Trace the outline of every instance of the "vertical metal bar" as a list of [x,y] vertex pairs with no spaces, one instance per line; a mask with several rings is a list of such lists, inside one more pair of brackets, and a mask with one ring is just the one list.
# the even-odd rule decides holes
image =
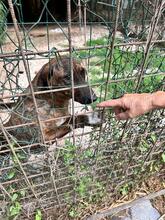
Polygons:
[[119,17],[120,9],[121,4],[122,0],[118,0],[117,5],[116,17],[115,21],[115,25],[113,33],[112,40],[110,47],[110,55],[109,59],[110,59],[108,71],[106,83],[105,92],[104,100],[105,100],[107,96],[108,88],[109,83],[108,83],[111,71],[112,66],[113,54],[114,50],[115,38],[117,30]]
[[[50,177],[52,185],[54,189],[54,190],[57,200],[59,207],[61,207],[60,197],[59,199],[59,197],[57,188],[55,179],[54,170],[52,166],[51,157],[49,155],[48,148],[46,148],[48,156],[47,162],[50,172]],[[46,9],[46,27],[47,37],[48,51],[50,51],[50,43],[49,28],[48,10],[47,6]],[[49,58],[49,66],[51,65],[50,63],[51,59],[50,55],[48,58]],[[53,100],[53,93],[50,93],[50,97],[51,95]],[[57,57],[56,53],[55,56]],[[52,106],[55,107],[56,109],[56,106]]]
[[41,140],[43,144],[45,142],[44,137],[43,131],[42,130],[42,126],[39,116],[37,105],[36,99],[34,94],[34,90],[31,82],[30,72],[28,67],[27,62],[26,60],[24,51],[22,47],[22,44],[19,32],[19,30],[15,14],[14,8],[12,2],[12,0],[8,0],[9,9],[10,11],[14,26],[14,27],[18,41],[19,47],[22,57],[25,69],[25,70],[27,77],[30,88],[31,93],[34,104],[37,117],[37,119],[41,133]]
[[[67,8],[68,24],[68,33],[69,49],[69,53],[70,63],[71,79],[71,83],[72,89],[71,87],[72,97],[72,113],[73,125],[72,123],[73,129],[73,136],[72,138],[74,147],[75,145],[75,118],[74,101],[74,81],[73,66],[72,49],[72,40],[71,36],[72,38],[71,31],[71,0],[67,0]],[[76,173],[77,170],[77,165],[76,156],[74,159],[74,167]],[[76,192],[74,189],[74,196],[73,200],[75,204],[76,201]],[[77,182],[77,178],[75,178],[74,184],[76,187]]]
[[[139,92],[138,91],[140,87],[141,82],[143,78],[144,72],[144,68],[145,68],[148,57],[152,44],[152,40],[154,32],[156,28],[158,22],[161,15],[161,12],[163,8],[163,4],[164,4],[163,0],[159,0],[155,2],[155,14],[154,14],[151,22],[149,31],[146,44],[145,47],[144,54],[144,58],[142,62],[141,66],[138,73],[137,81],[136,85],[135,92]],[[121,142],[123,141],[125,132],[126,132],[127,127],[131,125],[131,121],[129,120],[127,120],[124,125],[123,131],[121,135]],[[145,131],[147,129],[147,125],[146,127]],[[159,3],[161,4],[158,4]]]
[[[117,8],[115,21],[115,25],[112,37],[112,41],[110,45],[110,53],[109,60],[110,58],[108,69],[107,78],[105,84],[105,89],[104,100],[106,100],[108,90],[109,82],[108,84],[109,80],[112,66],[113,52],[114,52],[115,38],[117,30],[119,17],[120,9],[122,1],[123,0],[118,0],[117,3]],[[97,156],[96,156],[99,150],[101,137],[103,133],[103,128],[102,123],[100,127],[99,133],[98,142],[96,146],[95,152],[95,156],[97,159]],[[105,113],[105,107],[102,112],[101,119],[103,122],[103,118]],[[94,168],[96,170],[98,162],[96,158],[96,160]]]
[[73,144],[75,145],[75,118],[74,103],[74,82],[73,67],[72,49],[71,28],[71,0],[67,0],[67,10],[68,26],[68,35],[69,51],[69,56],[70,54],[69,59],[70,64],[71,78],[71,82],[72,90],[71,88],[72,96],[72,109],[73,125],[72,123],[73,127]]
[[87,30],[86,23],[86,11],[87,13],[86,6],[86,1],[84,4],[84,44],[86,47],[86,40],[87,42],[86,35]]
[[[106,100],[107,94],[108,93],[109,79],[112,66],[113,53],[114,51],[115,38],[117,30],[119,17],[120,9],[121,4],[122,0],[118,0],[117,5],[116,17],[115,21],[115,25],[113,33],[112,40],[110,47],[110,53],[109,60],[110,58],[108,69],[107,80],[106,78],[105,89],[104,100]],[[98,147],[100,143],[100,140],[102,132],[102,127],[101,125],[99,134]],[[105,112],[105,109],[103,109],[102,114],[102,120]]]
[[135,90],[135,92],[138,92],[138,90],[144,74],[144,70],[147,60],[152,44],[152,40],[154,32],[160,17],[162,9],[163,9],[163,0],[162,0],[158,6],[158,2],[156,2],[155,7],[155,13],[153,17],[153,21],[151,23],[148,35],[147,40],[145,47],[144,54],[144,58],[139,71],[138,76],[139,76],[138,79]]
[[79,20],[79,28],[81,32],[81,25],[82,27],[81,21],[82,23],[82,18],[81,5],[81,0],[78,0],[78,6]]

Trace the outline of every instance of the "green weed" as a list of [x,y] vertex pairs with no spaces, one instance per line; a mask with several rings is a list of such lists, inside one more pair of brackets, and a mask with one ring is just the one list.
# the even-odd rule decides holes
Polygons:
[[35,216],[35,220],[42,220],[42,215],[41,210],[37,209],[36,212]]

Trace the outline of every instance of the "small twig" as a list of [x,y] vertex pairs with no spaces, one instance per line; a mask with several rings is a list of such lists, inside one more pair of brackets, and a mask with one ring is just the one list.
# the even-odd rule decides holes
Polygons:
[[10,198],[11,201],[12,199],[12,197],[7,191],[1,183],[0,182],[0,187],[3,192]]
[[97,4],[99,4],[111,7],[116,8],[116,5],[109,4],[104,2],[97,2]]
[[[55,178],[54,177],[54,173],[51,165],[51,161],[49,157],[48,160],[48,161],[50,172],[50,176],[53,184],[54,190],[56,194],[57,200],[60,208],[61,205],[60,200],[57,189],[56,184]],[[49,154],[48,156],[50,157]]]

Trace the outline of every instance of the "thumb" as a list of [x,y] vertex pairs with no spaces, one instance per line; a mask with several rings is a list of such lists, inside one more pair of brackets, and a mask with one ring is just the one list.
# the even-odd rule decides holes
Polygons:
[[102,102],[98,104],[97,103],[97,107],[122,107],[122,103],[121,99],[113,99],[115,100],[110,100]]
[[122,112],[116,115],[116,118],[119,120],[126,120],[130,118],[129,111],[128,110],[124,112]]

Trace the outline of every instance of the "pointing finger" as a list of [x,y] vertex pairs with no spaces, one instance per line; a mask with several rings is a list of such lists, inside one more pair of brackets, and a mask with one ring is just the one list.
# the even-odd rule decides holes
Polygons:
[[122,107],[122,103],[121,99],[113,99],[115,100],[110,100],[102,102],[98,104],[97,103],[97,107]]

